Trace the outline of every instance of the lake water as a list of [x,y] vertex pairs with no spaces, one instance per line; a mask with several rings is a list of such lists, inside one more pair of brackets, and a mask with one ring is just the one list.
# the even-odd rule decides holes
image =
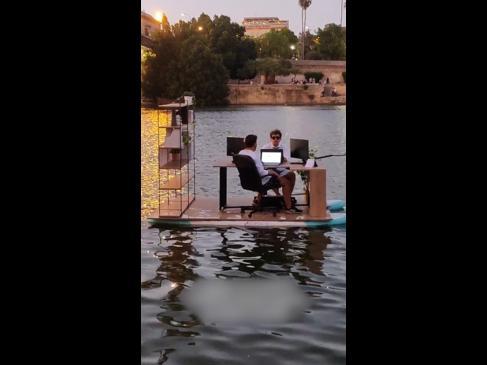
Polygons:
[[[142,364],[345,364],[346,306],[346,232],[345,227],[319,230],[301,229],[242,229],[238,228],[152,229],[144,219],[157,207],[157,113],[145,108],[142,112],[142,213],[141,271],[142,324],[141,341]],[[321,107],[259,106],[196,110],[196,196],[218,197],[218,169],[212,167],[212,162],[226,155],[226,137],[257,134],[259,146],[268,142],[268,131],[278,127],[283,133],[283,141],[289,144],[289,138],[301,138],[310,140],[310,148],[317,148],[317,155],[346,153],[345,107]],[[333,157],[319,161],[327,170],[327,199],[345,199],[345,157]],[[231,288],[219,288],[212,291],[209,313],[191,307],[184,295],[196,295],[198,283],[225,283],[232,283]],[[228,195],[250,195],[241,189],[236,171],[228,169]],[[292,314],[278,315],[286,312],[300,295],[305,299]],[[244,320],[223,321],[222,313],[231,313],[232,318],[246,312]],[[246,295],[246,284],[254,285],[254,294],[260,292],[268,295]],[[302,190],[302,185],[298,176],[295,190]],[[235,309],[244,301],[249,305],[240,310]],[[259,283],[267,283],[269,290],[263,290]],[[235,293],[244,293],[237,303]]]

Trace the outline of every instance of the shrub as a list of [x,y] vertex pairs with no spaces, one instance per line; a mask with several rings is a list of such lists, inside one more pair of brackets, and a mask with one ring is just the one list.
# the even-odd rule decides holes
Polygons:
[[311,78],[314,78],[316,81],[317,82],[322,79],[324,75],[323,74],[322,72],[305,72],[304,75],[307,81],[308,80]]

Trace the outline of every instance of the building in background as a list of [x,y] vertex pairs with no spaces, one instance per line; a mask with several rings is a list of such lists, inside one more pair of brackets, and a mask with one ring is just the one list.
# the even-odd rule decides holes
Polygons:
[[141,10],[141,52],[142,60],[144,60],[145,52],[153,48],[153,42],[152,38],[155,32],[159,30],[162,24],[149,14]]
[[289,29],[289,21],[285,20],[280,20],[276,17],[254,17],[250,18],[244,18],[242,24],[245,28],[245,35],[253,37],[258,37],[272,30],[273,29],[278,30],[285,29]]
[[[148,56],[152,54],[152,50],[154,46],[154,42],[152,38],[156,31],[160,30],[161,23],[149,14],[141,10],[141,79],[143,79],[145,71],[144,66],[145,61]],[[144,96],[141,90],[142,101],[144,104]]]
[[146,37],[151,38],[154,32],[155,32],[160,29],[160,22],[157,21],[154,17],[149,14],[144,12],[145,11],[141,11],[141,34]]

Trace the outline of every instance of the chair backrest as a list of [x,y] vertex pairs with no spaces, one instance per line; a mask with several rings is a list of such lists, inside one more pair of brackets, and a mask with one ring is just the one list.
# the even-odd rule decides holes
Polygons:
[[233,160],[238,170],[241,184],[243,189],[258,192],[265,193],[264,188],[262,184],[262,181],[254,161],[250,156],[244,155],[234,155]]

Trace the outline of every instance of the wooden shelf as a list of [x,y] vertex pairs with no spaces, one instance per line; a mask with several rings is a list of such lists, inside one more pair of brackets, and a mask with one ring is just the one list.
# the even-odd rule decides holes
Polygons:
[[[177,218],[181,216],[195,199],[194,189],[195,179],[195,172],[194,141],[196,136],[195,131],[195,119],[194,107],[183,103],[172,103],[158,106],[160,111],[164,110],[164,119],[158,114],[158,161],[160,205],[159,206],[159,212],[161,217]],[[188,106],[187,113],[188,123],[183,124],[184,115],[180,115],[181,119],[175,114],[175,110],[183,108]],[[191,137],[191,141],[188,145],[184,143],[186,136]],[[172,149],[177,154],[171,154]],[[178,172],[178,176],[173,174]]]
[[178,109],[185,107],[191,106],[194,104],[187,104],[186,102],[180,103],[175,102],[173,103],[166,104],[160,105],[158,105],[158,108],[163,110],[167,110]]
[[161,203],[159,209],[159,216],[170,217],[180,217],[182,213],[194,200],[194,196],[191,194],[189,201],[186,196],[182,201],[180,198],[171,198],[174,200],[167,202]]
[[183,173],[183,174],[175,176],[169,178],[167,182],[163,183],[161,183],[160,190],[175,190],[183,188],[193,177],[192,175],[190,176],[189,177],[187,173]]
[[177,125],[175,126],[158,126],[158,128],[162,128],[175,129],[181,129],[181,125]]
[[169,169],[173,169],[178,170],[176,169],[181,169],[189,163],[189,160],[185,159],[181,159],[183,160],[174,160],[170,161],[163,165],[158,168],[162,169],[166,169],[165,170]]
[[158,128],[162,128],[175,129],[181,129],[183,125],[184,126],[187,126],[185,125],[191,126],[195,123],[193,122],[194,123],[189,123],[181,125],[169,126],[158,126]]

